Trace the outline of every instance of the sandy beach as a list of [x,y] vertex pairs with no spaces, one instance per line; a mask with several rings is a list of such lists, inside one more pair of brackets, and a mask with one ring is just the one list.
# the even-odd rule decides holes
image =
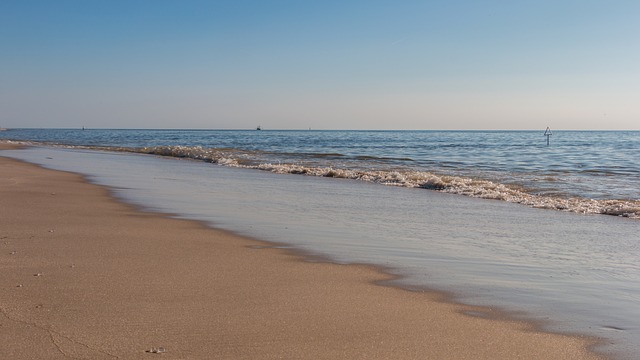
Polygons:
[[594,339],[538,331],[533,324],[505,319],[495,310],[449,303],[445,295],[433,292],[411,291],[378,284],[392,277],[375,267],[360,265],[342,265],[309,261],[302,255],[266,243],[210,228],[198,222],[174,219],[167,215],[145,212],[113,199],[108,189],[88,183],[81,175],[50,170],[2,157],[12,146],[0,143],[0,336],[0,359],[13,359],[322,359],[604,359],[588,350]]

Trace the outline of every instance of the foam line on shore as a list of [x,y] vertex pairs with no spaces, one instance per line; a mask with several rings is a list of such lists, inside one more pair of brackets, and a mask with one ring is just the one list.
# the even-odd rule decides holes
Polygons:
[[[201,223],[145,212],[114,200],[107,189],[86,182],[80,175],[45,169],[0,156],[1,199],[0,266],[4,275],[0,281],[3,340],[0,358],[139,358],[161,348],[166,358],[451,358],[462,359],[537,358],[590,359],[603,358],[586,350],[596,342],[590,338],[542,332],[532,323],[502,319],[499,311],[450,303],[444,294],[376,285],[394,278],[375,267],[362,265],[337,265],[322,261],[310,262],[302,253],[206,227]],[[462,313],[492,315],[487,318]]]

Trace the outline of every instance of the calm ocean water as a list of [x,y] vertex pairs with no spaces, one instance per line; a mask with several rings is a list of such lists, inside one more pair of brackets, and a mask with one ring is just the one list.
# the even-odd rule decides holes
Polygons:
[[337,262],[362,262],[384,266],[403,276],[401,284],[450,291],[462,302],[500,307],[543,322],[549,329],[595,335],[608,339],[608,350],[630,359],[640,358],[640,163],[640,132],[555,132],[548,147],[542,132],[408,131],[223,131],[147,130],[17,130],[0,132],[0,138],[32,142],[39,147],[2,153],[49,167],[87,174],[92,181],[112,187],[119,198],[152,209],[206,222],[212,225],[327,256]]
[[263,169],[275,172],[346,178],[406,187],[417,187],[482,198],[502,200],[536,207],[583,213],[595,213],[640,218],[640,131],[556,131],[551,138],[551,145],[547,146],[543,131],[218,131],[196,130],[101,130],[55,129],[14,129],[0,132],[0,138],[63,145],[144,153],[197,159],[229,166]]

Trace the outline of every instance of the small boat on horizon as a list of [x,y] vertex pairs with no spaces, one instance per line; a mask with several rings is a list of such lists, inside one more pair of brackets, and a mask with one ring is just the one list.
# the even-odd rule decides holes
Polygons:
[[260,125],[258,125],[256,129],[258,131],[262,130]]

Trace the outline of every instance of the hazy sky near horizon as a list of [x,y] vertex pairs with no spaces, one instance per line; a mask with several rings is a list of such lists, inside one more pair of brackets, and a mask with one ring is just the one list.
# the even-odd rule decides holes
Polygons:
[[253,128],[258,125],[271,129],[532,129],[640,129],[640,1],[594,0],[480,1],[330,1],[215,1],[135,1],[68,1],[3,0],[0,4],[0,127],[196,128],[229,129]]

